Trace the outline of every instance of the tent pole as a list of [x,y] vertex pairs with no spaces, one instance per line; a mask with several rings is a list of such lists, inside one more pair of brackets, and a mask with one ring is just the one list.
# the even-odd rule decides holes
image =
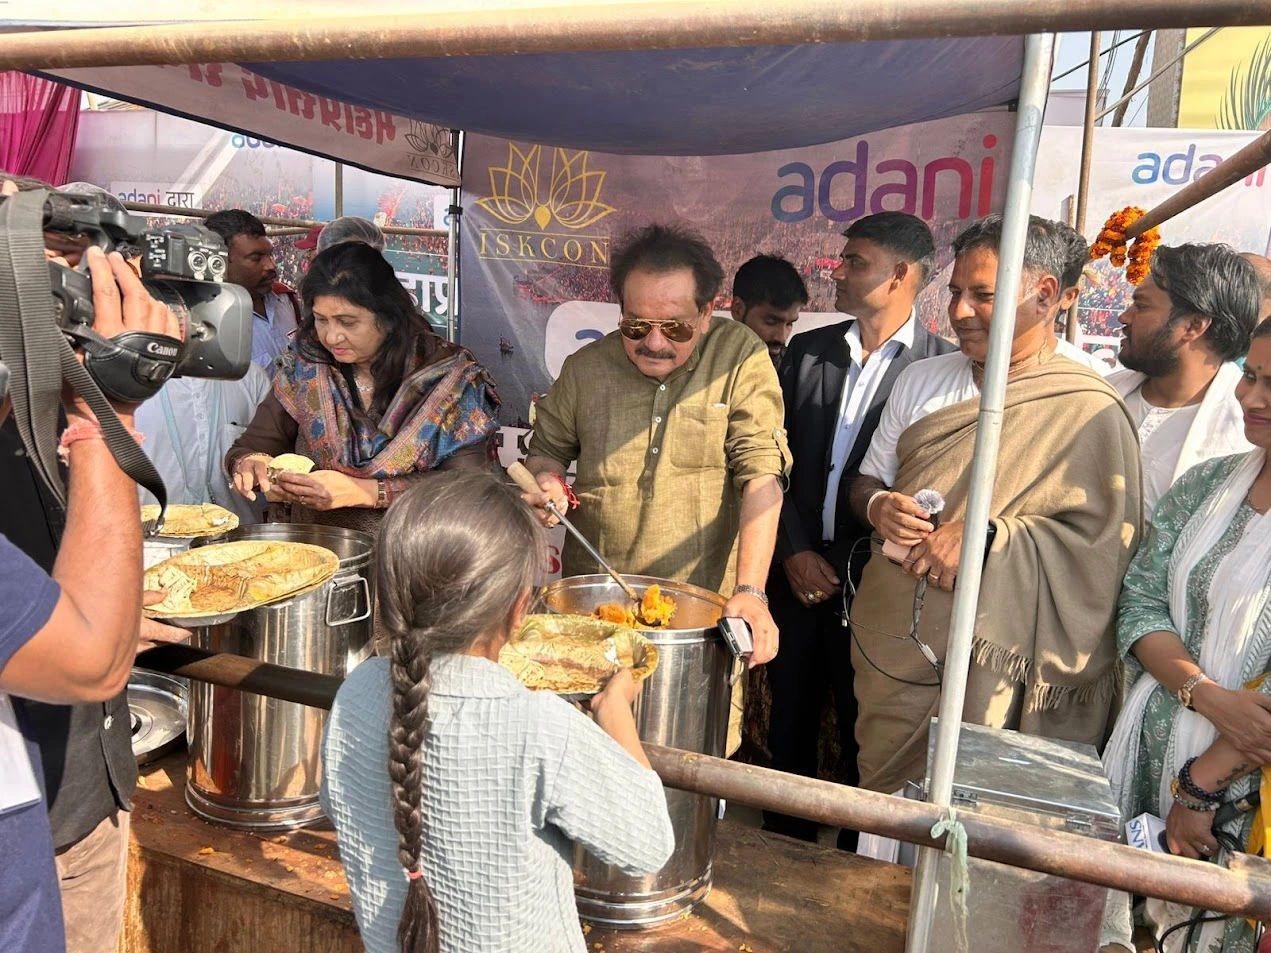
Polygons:
[[231,62],[244,63],[576,52],[839,43],[932,37],[1015,36],[1053,31],[1182,28],[1200,21],[1216,26],[1271,25],[1271,6],[1242,0],[1140,0],[1132,4],[1092,0],[881,0],[866,5],[832,0],[638,0],[597,4],[578,0],[547,2],[535,7],[510,6],[481,0],[452,0],[440,11],[404,15],[282,19],[170,24],[7,33],[0,47],[0,70],[51,70],[81,67]]
[[343,174],[344,168],[342,163],[336,161],[334,171],[334,218],[341,218],[344,214],[344,181]]
[[[449,210],[449,230],[447,260],[447,339],[453,343],[457,342],[459,300],[457,281],[457,260],[459,252],[459,222],[462,215],[461,189],[458,185],[451,190],[451,202]],[[464,140],[463,130],[455,130],[452,134],[452,141],[456,162],[456,167],[462,179],[462,167]]]
[[1148,229],[1155,227],[1211,197],[1235,183],[1257,172],[1271,164],[1271,130],[1247,145],[1224,161],[1215,169],[1196,180],[1153,208],[1126,229],[1127,238],[1133,239]]
[[456,187],[451,190],[451,204],[449,212],[449,230],[447,260],[447,280],[448,292],[446,317],[447,331],[447,339],[453,343],[457,341],[457,262],[459,218],[461,213],[460,198],[460,190]]
[[1123,126],[1126,114],[1132,98],[1129,93],[1137,83],[1143,64],[1148,46],[1154,31],[1144,31],[1139,38],[1134,51],[1133,58],[1123,91],[1123,98],[1114,115],[1112,125],[1116,127]]
[[[1090,176],[1092,163],[1095,116],[1098,104],[1099,73],[1101,50],[1101,32],[1091,31],[1090,59],[1086,95],[1081,156],[1074,227],[1077,232],[1084,235],[1086,225]],[[1076,345],[1080,337],[1079,300],[1073,303],[1067,314],[1065,335],[1068,342]]]
[[[1055,46],[1054,34],[1033,34],[1026,38],[1022,83],[1005,206],[987,358],[981,396],[957,586],[954,592],[950,633],[946,656],[927,801],[939,807],[947,807],[950,803],[973,638],[1002,423],[1010,355],[1021,288],[1022,268],[1031,203],[1034,173]],[[936,905],[939,850],[925,847],[920,853],[912,892],[906,953],[927,953]]]

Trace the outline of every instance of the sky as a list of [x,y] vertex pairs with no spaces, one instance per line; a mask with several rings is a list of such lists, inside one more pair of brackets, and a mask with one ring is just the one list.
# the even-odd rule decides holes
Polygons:
[[[1090,37],[1088,33],[1062,33],[1053,75],[1057,76],[1075,67],[1080,67],[1064,78],[1052,83],[1051,91],[1072,90],[1085,91],[1087,80],[1087,69],[1085,65],[1089,57]],[[1132,40],[1108,54],[1107,49],[1114,43],[1114,32],[1108,31],[1102,35],[1102,47],[1105,52],[1102,58],[1101,75],[1108,88],[1107,104],[1115,102],[1122,94],[1133,56],[1136,41]],[[1131,101],[1124,124],[1128,126],[1146,126],[1148,90],[1144,90]],[[1149,45],[1138,83],[1151,76],[1154,38]],[[1116,40],[1123,40],[1139,31],[1126,30],[1115,33]],[[1112,116],[1104,118],[1103,124],[1110,125]]]

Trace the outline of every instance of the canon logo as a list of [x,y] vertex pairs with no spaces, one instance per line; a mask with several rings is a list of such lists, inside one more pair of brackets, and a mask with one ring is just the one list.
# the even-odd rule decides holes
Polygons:
[[157,342],[151,342],[146,345],[146,352],[152,355],[173,359],[179,355],[179,347],[165,345]]

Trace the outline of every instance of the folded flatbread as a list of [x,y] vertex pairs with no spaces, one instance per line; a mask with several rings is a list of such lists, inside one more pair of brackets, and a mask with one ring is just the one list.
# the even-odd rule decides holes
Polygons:
[[[281,473],[309,474],[316,466],[314,461],[302,455],[294,453],[285,453],[272,458],[268,465],[268,477],[271,483],[276,480]],[[267,501],[275,503],[286,501],[280,493],[272,489],[265,495]]]
[[320,546],[298,543],[246,540],[200,547],[180,554],[155,565],[146,571],[144,581],[146,590],[166,590],[165,600],[144,610],[148,616],[188,619],[223,615],[248,610],[299,594],[324,583],[335,575],[340,563],[336,554]]
[[[167,506],[159,535],[164,537],[183,538],[197,538],[219,535],[234,529],[239,525],[239,517],[232,511],[211,503],[186,505],[176,504]],[[143,523],[158,519],[160,508],[156,503],[141,506],[141,519]]]
[[543,690],[566,694],[593,694],[600,691],[611,676],[622,667],[631,668],[637,683],[655,671],[658,661],[657,647],[641,634],[623,626],[584,616],[544,614],[529,616],[515,637],[504,646],[498,661],[531,690]]
[[305,474],[310,473],[315,467],[314,461],[302,455],[294,453],[285,453],[272,458],[268,465],[268,475],[271,480],[277,477],[279,473],[286,472]]

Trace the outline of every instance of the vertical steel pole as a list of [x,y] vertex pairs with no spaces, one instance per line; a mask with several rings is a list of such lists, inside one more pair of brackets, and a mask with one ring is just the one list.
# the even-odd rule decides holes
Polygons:
[[[1000,437],[1010,355],[1019,298],[1034,173],[1055,46],[1054,34],[1036,34],[1026,38],[1021,92],[1005,207],[993,312],[973,460],[958,583],[954,594],[950,635],[946,657],[928,801],[946,807],[950,801],[973,638]],[[920,853],[911,900],[906,953],[928,953],[937,899],[937,865],[942,851],[926,847]]]
[[335,164],[334,177],[334,218],[338,218],[342,217],[344,213],[343,208],[344,202],[343,173],[344,169],[343,164],[338,162]]
[[[457,186],[452,189],[449,216],[449,231],[447,257],[447,312],[446,316],[447,340],[453,342],[457,341],[457,319],[458,303],[457,268],[459,229],[459,220],[462,214],[461,197],[461,188]],[[463,135],[462,131],[456,131],[453,136],[457,167],[462,177],[462,163]]]
[[[1077,232],[1084,235],[1086,225],[1089,185],[1092,162],[1094,132],[1098,107],[1098,94],[1101,48],[1101,32],[1092,30],[1085,107],[1082,147],[1074,226]],[[1067,341],[1076,345],[1080,334],[1079,301],[1073,303],[1067,315],[1065,332]]]

